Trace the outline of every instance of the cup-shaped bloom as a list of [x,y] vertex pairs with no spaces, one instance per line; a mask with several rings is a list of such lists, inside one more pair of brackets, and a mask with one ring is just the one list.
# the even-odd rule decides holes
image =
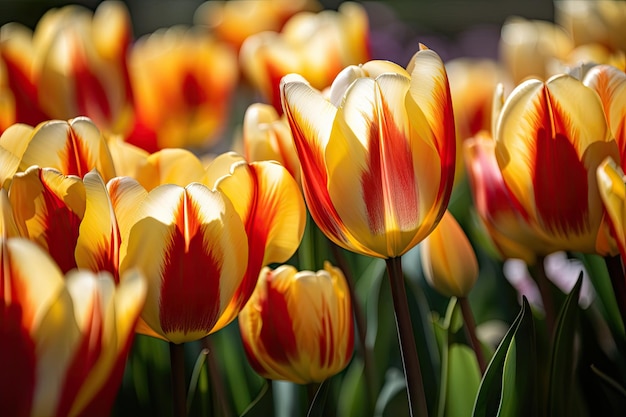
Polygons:
[[427,282],[442,295],[449,297],[467,297],[478,277],[478,264],[475,253],[464,231],[450,212],[446,211],[440,222],[430,235],[420,244],[420,253],[423,271]]
[[196,10],[194,17],[195,24],[204,26],[219,39],[231,45],[238,51],[245,39],[252,35],[265,31],[279,31],[287,20],[296,13],[303,11],[317,11],[322,7],[317,0],[274,0],[270,2],[263,0],[209,0],[202,3]]
[[596,91],[600,97],[609,127],[619,147],[622,169],[626,169],[626,72],[609,65],[597,65],[590,69],[584,78],[583,83]]
[[[2,39],[2,56],[7,64],[9,81],[14,91],[18,113],[17,122],[36,124],[49,119],[67,119],[83,115],[91,118],[103,130],[119,133],[126,133],[132,119],[132,97],[127,66],[127,54],[132,36],[129,12],[123,2],[105,1],[93,13],[86,8],[74,5],[50,10],[39,21],[33,34],[22,28],[9,27]],[[48,117],[38,119],[30,114],[35,108]],[[23,86],[31,88],[24,91],[14,90]],[[27,84],[23,80],[31,80]]]
[[506,20],[502,27],[499,45],[499,54],[504,65],[511,77],[513,82],[517,84],[529,77],[535,77],[546,80],[551,74],[551,66],[554,61],[567,61],[567,57],[574,45],[571,39],[564,29],[551,22],[538,20],[529,20],[519,17],[514,17]]
[[319,13],[301,12],[290,18],[280,33],[266,31],[249,37],[242,45],[239,56],[243,72],[255,88],[260,91],[266,102],[272,104],[278,112],[282,111],[279,85],[282,77],[290,73],[302,74],[314,88],[321,89],[328,87],[337,75],[345,66],[363,63],[370,59],[369,42],[369,25],[368,18],[363,6],[354,2],[343,2],[337,11],[325,10]]
[[285,167],[296,180],[300,182],[300,166],[293,142],[291,131],[284,115],[280,116],[273,106],[262,103],[254,103],[248,107],[245,113],[243,123],[243,141],[244,155],[248,161],[275,160]]
[[343,370],[353,355],[354,333],[350,294],[342,271],[326,262],[324,269],[316,272],[308,271],[297,271],[293,266],[283,265],[274,270],[266,267],[261,271],[256,288],[249,302],[239,314],[239,326],[246,355],[254,370],[266,378],[291,381],[300,384],[323,381]]
[[361,66],[350,66],[342,71],[331,86],[330,101],[301,77],[292,74],[284,78],[281,84],[284,109],[291,128],[302,169],[302,186],[309,210],[315,222],[330,239],[342,247],[364,255],[387,258],[400,256],[416,245],[431,232],[445,212],[454,180],[455,150],[454,120],[446,72],[440,57],[433,51],[423,47],[414,56],[407,70],[388,61],[371,61]]
[[133,339],[135,326],[146,295],[146,283],[136,272],[126,274],[122,283],[117,286],[107,272],[96,274],[86,271],[74,271],[64,276],[50,257],[38,246],[26,239],[14,238],[0,240],[0,365],[0,406],[4,415],[19,416],[108,415],[121,381],[128,351]]
[[227,309],[218,322],[218,326],[222,327],[234,319],[253,293],[261,268],[272,263],[284,263],[295,253],[302,239],[306,222],[306,209],[299,186],[285,168],[276,162],[264,161],[248,163],[241,155],[230,152],[218,156],[207,168],[209,185],[226,195],[233,204],[245,227],[248,243],[248,261],[245,276],[238,288]]
[[114,164],[105,137],[90,119],[83,116],[66,121],[54,120],[43,122],[34,128],[22,125],[11,126],[0,138],[0,147],[7,151],[15,159],[20,161],[16,171],[24,171],[30,167],[36,165],[43,168],[53,168],[66,175],[74,175],[81,178],[95,168],[106,182],[115,176]]
[[[504,103],[497,119],[494,136],[496,158],[505,185],[520,214],[532,228],[535,235],[548,244],[544,249],[542,256],[561,249],[594,254],[604,212],[596,180],[596,169],[607,156],[619,161],[618,148],[607,124],[599,96],[579,80],[567,75],[558,75],[544,82],[533,78],[517,86]],[[518,242],[530,248],[537,248],[537,242],[533,239],[527,241],[520,235]]]
[[214,191],[199,183],[193,183],[183,187],[172,184],[165,184],[151,190],[135,210],[136,216],[131,222],[127,238],[122,239],[121,256],[121,272],[136,268],[142,271],[148,281],[148,291],[145,307],[141,316],[146,326],[142,327],[142,332],[176,343],[182,343],[197,340],[219,329],[216,324],[226,309],[243,279],[248,259],[248,242],[244,226],[232,203],[220,191]]
[[190,147],[205,148],[214,143],[228,118],[229,105],[233,91],[239,76],[236,54],[230,49],[199,28],[185,28],[178,26],[154,32],[139,39],[131,50],[129,65],[135,102],[135,126],[126,140],[150,152],[165,148]]

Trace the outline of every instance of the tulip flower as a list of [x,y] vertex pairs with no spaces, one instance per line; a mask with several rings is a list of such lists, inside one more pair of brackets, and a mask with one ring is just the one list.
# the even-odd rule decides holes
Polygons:
[[123,221],[129,228],[128,237],[122,239],[120,254],[122,272],[136,268],[143,272],[148,281],[148,289],[146,303],[141,317],[145,324],[139,331],[177,344],[197,340],[220,329],[216,324],[227,308],[243,279],[248,261],[248,241],[243,223],[230,200],[221,192],[211,190],[198,182],[183,187],[172,184],[161,185],[150,191],[135,210],[135,219]]
[[322,7],[317,0],[274,0],[270,2],[263,0],[231,0],[227,1],[217,0],[209,0],[202,3],[196,10],[194,17],[195,24],[204,26],[217,38],[229,44],[238,51],[244,41],[250,36],[265,31],[279,31],[287,20],[295,14],[302,11],[317,11]]
[[323,381],[343,370],[353,355],[354,334],[351,304],[348,287],[342,272],[326,262],[323,270],[317,272],[296,270],[293,266],[284,265],[274,270],[266,267],[261,271],[256,288],[249,302],[239,314],[239,326],[246,354],[254,370],[266,378],[291,381],[300,384]]
[[132,100],[126,58],[132,35],[130,16],[124,3],[116,1],[104,1],[93,13],[84,7],[73,5],[50,10],[39,21],[33,34],[15,23],[9,23],[0,40],[2,58],[7,64],[9,84],[15,96],[16,122],[34,125],[49,119],[67,119],[83,115],[89,117],[102,129],[109,132],[124,133],[129,129],[132,118]]
[[248,107],[245,113],[243,123],[243,144],[245,157],[249,161],[275,160],[285,167],[296,180],[300,183],[300,166],[293,142],[293,138],[286,119],[280,116],[272,106],[261,103],[254,103]]
[[475,147],[468,163],[474,172],[474,196],[481,217],[488,226],[491,235],[506,255],[517,255],[533,264],[536,256],[544,256],[562,249],[590,253],[601,252],[598,239],[603,232],[602,223],[604,211],[595,177],[598,166],[608,155],[619,161],[619,152],[606,122],[602,106],[597,94],[578,80],[566,75],[559,75],[544,82],[534,79],[529,80],[516,87],[496,115],[493,150]]
[[460,298],[467,297],[474,285],[478,276],[478,265],[475,253],[466,235],[451,213],[447,210],[438,225],[433,231],[419,246],[422,264],[427,282],[441,294],[448,297],[455,297]]
[[152,153],[141,160],[135,168],[133,177],[148,191],[162,184],[175,184],[183,187],[192,182],[205,182],[206,176],[205,168],[200,159],[190,151],[182,148],[168,148]]
[[432,231],[444,213],[447,206],[454,179],[455,147],[454,120],[446,72],[442,61],[434,51],[423,48],[415,55],[407,70],[391,62],[371,61],[361,66],[351,66],[344,69],[331,86],[329,101],[303,78],[296,75],[286,76],[281,83],[281,92],[286,116],[291,128],[302,169],[302,185],[308,207],[315,222],[329,239],[345,249],[369,256],[384,258],[398,257],[416,245]]
[[198,28],[185,28],[178,26],[154,32],[139,39],[132,48],[129,60],[132,87],[135,99],[136,123],[126,139],[131,143],[152,153],[164,148],[207,148],[216,142],[228,116],[230,99],[239,76],[236,56],[233,51]]
[[73,271],[64,277],[52,259],[34,243],[23,238],[0,239],[2,270],[0,277],[0,407],[5,415],[15,416],[108,415],[121,381],[126,360],[134,335],[134,328],[145,298],[146,284],[136,271],[127,273],[119,286],[115,285],[110,274]]
[[282,111],[279,84],[282,77],[290,73],[298,73],[304,76],[314,88],[321,89],[326,88],[343,68],[348,65],[363,63],[370,59],[369,42],[369,25],[366,12],[360,4],[353,2],[343,2],[337,11],[326,10],[318,13],[302,12],[295,15],[286,23],[281,32],[263,32],[249,37],[242,45],[239,56],[243,72],[252,85],[260,92],[266,102],[273,105],[278,112]]
[[233,204],[245,227],[248,240],[248,261],[245,276],[238,288],[227,309],[218,322],[218,327],[222,327],[234,319],[246,303],[254,290],[261,268],[272,263],[284,263],[295,253],[302,239],[306,222],[306,209],[299,186],[284,167],[274,162],[264,161],[248,163],[240,155],[230,152],[218,156],[207,168],[208,177],[207,184],[225,194]]
[[607,212],[608,218],[608,225],[612,239],[607,241],[608,248],[607,251],[617,248],[623,259],[626,259],[626,191],[625,176],[622,168],[611,158],[607,158],[598,168],[597,173],[597,179],[601,197]]

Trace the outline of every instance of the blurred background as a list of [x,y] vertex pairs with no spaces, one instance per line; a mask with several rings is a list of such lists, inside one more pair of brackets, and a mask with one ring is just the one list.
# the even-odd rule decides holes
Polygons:
[[[359,1],[368,12],[372,34],[372,54],[374,58],[387,59],[405,65],[416,49],[417,42],[421,42],[436,50],[444,61],[460,56],[497,58],[497,45],[500,29],[507,17],[522,16],[528,19],[554,20],[554,2],[543,0],[531,0],[525,1],[507,0],[390,0],[386,1]],[[129,0],[124,2],[130,10],[135,38],[160,28],[178,24],[192,25],[195,10],[204,2],[200,0]],[[0,25],[14,20],[33,28],[46,10],[68,4],[79,4],[94,10],[101,1],[92,0],[74,1],[0,0]],[[342,1],[336,0],[320,0],[324,8],[336,9]]]

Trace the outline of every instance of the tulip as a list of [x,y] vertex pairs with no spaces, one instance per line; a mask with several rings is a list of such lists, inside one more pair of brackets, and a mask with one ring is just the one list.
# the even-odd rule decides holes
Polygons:
[[256,288],[251,299],[239,315],[239,327],[246,355],[255,371],[266,378],[291,381],[300,384],[323,381],[343,370],[353,355],[354,332],[350,298],[347,284],[341,271],[326,262],[323,270],[317,272],[296,270],[293,266],[284,265],[274,270],[266,267],[261,271]]
[[514,236],[518,243],[540,251],[542,256],[561,250],[596,253],[596,242],[604,213],[596,180],[596,171],[601,162],[610,156],[619,161],[619,151],[606,122],[601,102],[597,94],[578,80],[566,75],[558,75],[545,82],[534,79],[529,80],[519,85],[506,100],[498,116],[494,134],[496,159],[505,185],[522,218],[531,226],[533,233],[541,239]]
[[41,18],[33,32],[15,23],[10,23],[3,28],[0,43],[0,51],[7,66],[8,82],[14,95],[16,111],[16,122],[34,125],[49,119],[67,119],[83,115],[89,117],[103,130],[118,133],[127,132],[132,118],[132,100],[126,58],[132,35],[130,17],[124,2],[106,1],[101,4],[94,13],[83,7],[73,5],[50,10]]
[[370,59],[369,42],[369,25],[366,12],[360,4],[353,2],[343,2],[337,11],[326,10],[318,13],[302,12],[295,15],[286,23],[281,32],[263,32],[249,37],[242,45],[239,56],[243,72],[252,85],[259,91],[266,102],[273,105],[278,112],[282,111],[279,84],[282,77],[290,73],[298,73],[304,76],[314,88],[321,89],[326,88],[343,68],[348,65],[363,63]]
[[109,414],[122,377],[127,355],[134,336],[134,328],[145,298],[146,286],[141,276],[134,272],[125,275],[122,283],[116,287],[110,274],[73,271],[64,277],[59,269],[49,256],[35,244],[24,239],[13,238],[0,240],[2,271],[0,278],[0,369],[2,376],[0,383],[0,404],[3,414],[14,416],[46,416],[77,415],[104,416]]
[[228,116],[229,104],[239,75],[234,52],[198,28],[187,29],[178,26],[154,32],[139,39],[132,48],[129,60],[132,88],[135,96],[136,116],[135,125],[126,140],[152,153],[164,148],[176,148],[183,147],[208,148],[216,142]]
[[194,17],[195,24],[204,26],[219,39],[229,44],[238,51],[245,39],[252,35],[265,31],[279,31],[287,20],[296,13],[303,11],[318,11],[322,6],[315,0],[274,0],[270,2],[262,0],[231,0],[227,1],[215,0],[208,0],[201,4],[196,10]]
[[198,182],[183,187],[172,184],[161,185],[150,191],[136,208],[134,218],[124,220],[122,229],[128,228],[128,237],[124,238],[126,232],[122,231],[122,245],[120,249],[121,272],[136,268],[143,272],[149,282],[145,307],[141,316],[144,324],[138,331],[178,344],[197,340],[220,329],[216,324],[226,309],[243,279],[248,259],[248,243],[244,225],[230,200],[219,191],[213,191]]
[[597,173],[597,179],[602,200],[608,216],[608,226],[611,239],[607,239],[606,244],[608,246],[607,251],[617,248],[623,259],[626,259],[626,189],[625,176],[622,168],[611,158],[607,158],[598,168]]
[[438,225],[433,231],[420,245],[420,253],[425,277],[428,283],[441,294],[448,297],[455,297],[460,298],[467,297],[474,285],[478,276],[478,265],[475,253],[466,235],[451,213],[446,211]]
[[281,92],[286,116],[291,128],[302,169],[302,183],[305,199],[313,219],[327,237],[341,247],[360,254],[384,258],[398,257],[416,245],[432,231],[445,212],[453,184],[455,156],[455,136],[453,112],[445,68],[438,54],[423,47],[415,55],[407,70],[391,62],[371,61],[361,66],[351,66],[344,69],[331,86],[329,101],[303,78],[295,75],[285,77],[281,84]]
[[182,148],[170,148],[155,152],[145,157],[145,159],[138,158],[139,162],[133,173],[133,177],[148,191],[162,184],[175,184],[183,187],[192,182],[205,182],[206,178],[206,173],[205,168],[199,158],[190,151]]
[[248,107],[244,115],[243,126],[243,144],[245,157],[249,161],[275,160],[285,167],[296,180],[300,183],[300,166],[293,142],[293,138],[286,119],[280,116],[272,106],[261,103],[254,103]]
[[295,253],[302,239],[306,222],[306,209],[299,186],[284,167],[274,162],[265,161],[248,163],[240,155],[230,152],[218,156],[207,168],[208,177],[207,184],[223,193],[233,204],[245,227],[248,243],[248,261],[245,276],[238,288],[227,309],[218,322],[218,327],[222,327],[234,319],[253,293],[261,268],[272,263],[284,263]]

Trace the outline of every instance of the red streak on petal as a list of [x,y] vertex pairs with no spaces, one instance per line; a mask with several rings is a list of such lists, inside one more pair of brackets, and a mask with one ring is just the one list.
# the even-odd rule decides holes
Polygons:
[[[266,349],[268,356],[274,360],[288,365],[291,362],[289,358],[298,357],[297,342],[286,297],[284,293],[276,289],[272,284],[273,276],[273,272],[270,272],[267,277],[267,297],[260,300],[260,313],[262,326],[259,336]],[[308,331],[305,329],[299,329],[299,331]]]
[[199,208],[190,200],[189,196],[185,194],[178,211],[175,231],[168,247],[162,275],[160,306],[160,318],[162,330],[167,333],[201,331],[209,332],[216,323],[220,309],[220,298],[221,260],[225,255],[221,253],[207,251],[198,215]]
[[192,109],[196,108],[200,106],[208,100],[207,92],[203,88],[197,78],[191,73],[187,72],[182,78],[182,95],[184,99],[184,103],[187,107]]
[[160,149],[158,143],[158,136],[154,128],[153,124],[142,119],[140,109],[138,109],[132,131],[128,134],[127,142],[141,148],[150,153],[156,152]]
[[44,237],[49,253],[59,266],[64,274],[77,266],[74,255],[74,251],[78,238],[81,218],[68,207],[65,204],[48,186],[45,182],[40,171],[40,180],[43,188],[42,195],[45,205],[44,222],[46,226]]
[[67,156],[66,166],[64,174],[67,175],[76,175],[82,178],[95,166],[90,165],[90,161],[93,157],[89,149],[85,147],[83,140],[77,136],[73,129],[68,129],[68,136],[66,142],[66,147],[65,151]]
[[579,157],[571,139],[566,136],[568,131],[566,127],[570,122],[564,116],[557,103],[551,100],[546,89],[546,110],[550,106],[552,110],[552,120],[546,119],[550,116],[548,112],[538,115],[544,119],[543,125],[538,125],[536,147],[534,176],[533,180],[536,205],[544,226],[553,232],[561,234],[584,233],[588,225],[588,188],[587,171]]
[[82,386],[85,382],[102,352],[102,337],[103,327],[100,302],[97,295],[86,318],[88,324],[84,327],[81,340],[79,344],[72,360],[65,373],[65,379],[57,408],[56,416],[67,416]]
[[321,332],[319,335],[319,368],[327,368],[333,365],[332,362],[334,358],[334,350],[335,344],[333,327],[333,323],[331,323],[331,318],[327,303],[324,301],[322,304],[322,310],[320,319],[321,321]]
[[93,255],[95,263],[94,272],[107,271],[111,273],[116,284],[119,284],[119,250],[121,243],[121,236],[117,230],[112,230],[108,239],[103,239],[97,247]]
[[102,124],[106,125],[111,122],[112,112],[106,91],[101,82],[91,69],[83,51],[81,46],[76,45],[74,51],[74,66],[75,84],[74,88],[79,114],[89,116],[98,125]]
[[283,76],[286,75],[283,70],[274,63],[270,61],[266,61],[266,72],[268,75],[269,88],[268,86],[269,91],[265,92],[270,96],[267,97],[269,101],[276,110],[279,116],[282,115],[283,111],[281,100],[280,87],[280,82]]
[[302,184],[304,196],[311,215],[320,229],[328,236],[336,237],[334,238],[343,243],[347,240],[341,226],[342,222],[333,204],[327,189],[327,175],[323,157],[321,154],[322,150],[314,148],[299,125],[292,120],[292,116],[288,114],[288,119],[292,132],[296,149],[302,169]]
[[395,124],[388,108],[383,100],[381,107],[381,126],[376,122],[371,123],[368,148],[369,152],[368,170],[361,179],[364,200],[367,210],[370,229],[374,234],[383,234],[386,228],[385,219],[386,207],[390,206],[401,229],[407,229],[415,227],[418,211],[417,203],[418,199],[415,183],[412,154],[409,145],[409,140],[398,128]]
[[[30,416],[32,402],[34,397],[36,364],[35,347],[34,342],[31,338],[28,329],[22,326],[23,318],[22,306],[15,303],[6,303],[5,298],[0,298],[0,403],[3,415],[19,417]],[[6,277],[0,277],[0,292],[3,288]]]
[[32,126],[36,126],[43,121],[51,119],[39,108],[36,82],[31,81],[28,74],[23,71],[20,65],[11,58],[10,54],[2,53],[2,58],[5,65],[7,78],[8,86],[15,99],[15,111],[16,123],[25,123]]

